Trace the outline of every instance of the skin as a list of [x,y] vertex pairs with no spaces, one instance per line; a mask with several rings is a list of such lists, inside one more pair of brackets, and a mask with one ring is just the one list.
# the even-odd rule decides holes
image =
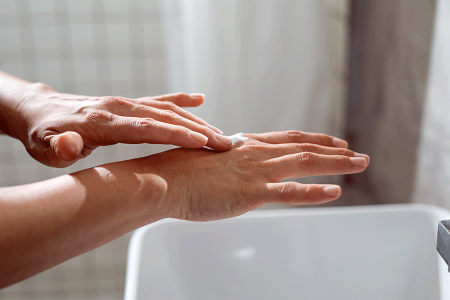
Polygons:
[[[193,221],[208,221],[234,217],[255,209],[267,203],[314,204],[336,200],[341,194],[341,187],[333,185],[300,184],[295,182],[279,182],[283,179],[316,175],[349,174],[363,171],[369,163],[369,156],[349,151],[345,141],[327,135],[292,131],[245,135],[250,139],[234,146],[215,128],[179,107],[200,105],[204,100],[203,95],[178,94],[132,99],[116,97],[92,97],[61,94],[44,84],[33,84],[14,77],[0,71],[0,129],[5,133],[21,140],[30,155],[40,162],[55,167],[67,166],[88,155],[98,146],[120,143],[164,143],[178,145],[183,147],[142,158],[108,164],[28,185],[0,188],[0,288],[22,280],[115,239],[137,228],[165,218],[174,218]],[[212,149],[199,148],[206,145]]]
[[66,167],[87,156],[97,147],[122,143],[136,144],[140,143],[171,144],[188,148],[199,148],[205,145],[217,151],[225,151],[231,149],[231,141],[216,128],[180,107],[193,107],[201,105],[204,101],[204,95],[181,93],[134,99],[119,97],[90,97],[59,93],[46,84],[40,83],[30,83],[0,71],[0,131],[21,140],[29,154],[38,161],[46,165],[56,167]]
[[0,188],[0,288],[12,284],[111,241],[128,232],[145,225],[168,217],[193,221],[208,221],[234,217],[255,209],[267,203],[304,204],[315,204],[336,200],[341,194],[341,187],[333,185],[302,184],[294,182],[279,182],[283,179],[316,175],[345,174],[362,172],[369,164],[369,157],[346,149],[332,147],[332,137],[296,132],[275,132],[263,134],[248,134],[249,140],[238,144],[230,151],[220,152],[204,149],[193,149],[179,148],[142,158],[108,164],[45,181],[22,186]]

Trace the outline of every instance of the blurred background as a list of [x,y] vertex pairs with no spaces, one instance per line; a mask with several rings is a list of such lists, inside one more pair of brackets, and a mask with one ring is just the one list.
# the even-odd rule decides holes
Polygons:
[[[344,185],[343,197],[328,205],[352,205],[421,202],[450,208],[450,132],[450,33],[450,2],[443,0],[276,0],[127,0],[14,0],[0,0],[0,69],[31,82],[44,82],[61,92],[98,96],[114,95],[132,98],[180,91],[206,93],[206,103],[201,107],[190,110],[229,135],[238,132],[260,132],[292,129],[325,133],[347,139],[352,150],[371,155],[371,166],[363,174],[307,179],[303,181],[328,182]],[[123,299],[128,234],[104,246],[77,257],[27,280],[0,291],[0,299]],[[99,148],[89,157],[66,169],[54,169],[41,165],[29,157],[21,143],[6,136],[0,136],[0,187],[39,181],[104,163],[153,154],[169,147],[160,145],[118,145]]]

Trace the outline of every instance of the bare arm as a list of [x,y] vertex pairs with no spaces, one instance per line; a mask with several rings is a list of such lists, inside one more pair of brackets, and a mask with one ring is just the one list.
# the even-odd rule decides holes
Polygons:
[[180,107],[200,106],[204,101],[204,95],[182,93],[132,99],[121,97],[92,97],[58,93],[49,86],[41,83],[30,83],[0,71],[0,131],[21,140],[32,157],[44,164],[56,167],[65,167],[88,155],[99,146],[121,143],[144,143],[171,144],[188,148],[198,148],[206,145],[218,151],[225,151],[231,149],[231,141],[221,134],[218,129]]
[[279,182],[283,179],[309,176],[354,173],[363,171],[369,163],[369,157],[345,149],[332,147],[333,138],[322,135],[293,132],[278,132],[263,134],[248,134],[249,139],[228,152],[216,152],[204,149],[190,149],[180,148],[141,158],[105,165],[49,180],[28,185],[0,189],[0,287],[19,281],[108,242],[134,229],[167,217],[196,221],[206,221],[228,218],[240,215],[268,203],[313,204],[335,200],[341,195],[340,187],[333,185],[300,184],[293,182]]
[[151,180],[152,174],[147,174],[145,178],[130,170],[134,163],[118,163],[86,170],[77,173],[23,186],[0,188],[0,287],[19,281],[78,255],[102,245],[132,230],[165,217],[157,207],[164,187],[158,186],[158,180]]

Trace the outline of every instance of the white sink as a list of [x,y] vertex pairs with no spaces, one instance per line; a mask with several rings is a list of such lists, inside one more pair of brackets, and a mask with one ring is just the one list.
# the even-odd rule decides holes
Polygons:
[[450,276],[447,271],[447,267],[436,251],[437,222],[450,216],[449,211],[431,206],[411,204],[357,207],[272,210],[259,210],[234,219],[203,223],[188,222],[168,219],[143,227],[134,233],[129,247],[125,294],[125,300],[145,299],[166,300],[179,299],[194,300],[209,299],[346,299],[419,300],[450,299]]

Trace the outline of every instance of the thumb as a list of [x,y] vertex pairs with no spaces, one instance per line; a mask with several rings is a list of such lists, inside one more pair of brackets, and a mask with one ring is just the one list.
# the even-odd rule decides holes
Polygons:
[[83,140],[81,136],[77,133],[72,131],[68,131],[58,135],[53,138],[51,142],[51,146],[54,152],[58,158],[64,161],[71,161],[75,160],[79,157],[84,146]]

